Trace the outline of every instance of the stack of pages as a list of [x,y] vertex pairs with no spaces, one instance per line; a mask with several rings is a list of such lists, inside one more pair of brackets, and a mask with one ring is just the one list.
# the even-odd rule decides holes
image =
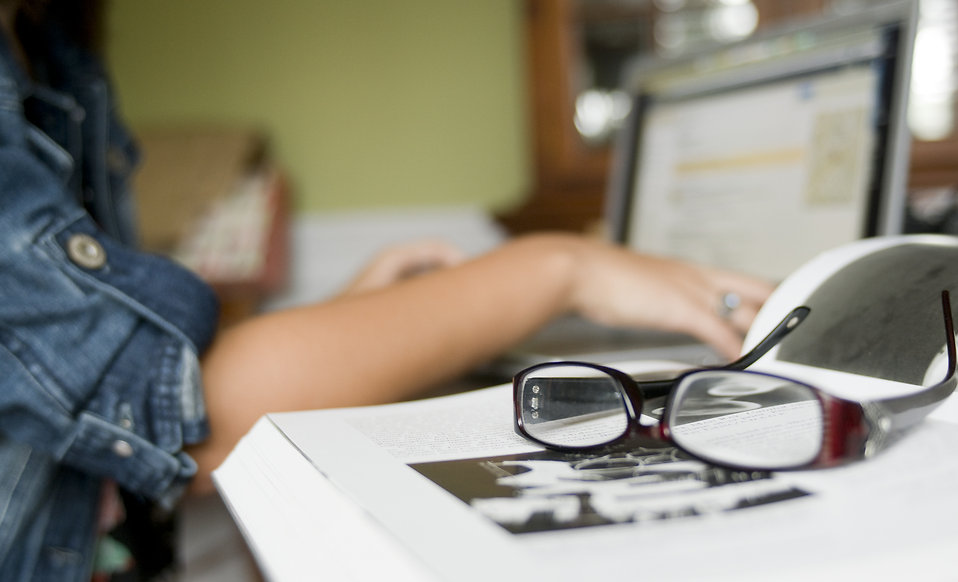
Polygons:
[[[272,414],[260,420],[213,476],[268,580],[294,580],[570,580],[614,579],[675,580],[828,580],[863,579],[954,580],[958,533],[958,397],[951,397],[927,419],[874,458],[831,469],[772,472],[741,471],[707,465],[667,446],[577,456],[544,450],[522,439],[513,430],[511,385],[432,399],[372,407]],[[958,240],[942,237],[900,237],[864,241],[824,254],[790,276],[764,306],[745,343],[754,345],[794,307],[807,304],[812,311],[803,326],[752,368],[803,380],[844,398],[869,399],[914,391],[941,378],[944,337],[939,295],[943,287],[958,295]],[[668,362],[643,361],[619,367],[635,373],[672,368]],[[887,273],[888,259],[903,267]]]

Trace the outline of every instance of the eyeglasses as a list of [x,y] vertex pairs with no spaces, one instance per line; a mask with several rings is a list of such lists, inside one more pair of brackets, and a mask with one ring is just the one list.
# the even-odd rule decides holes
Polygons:
[[[748,470],[778,470],[825,467],[870,457],[885,447],[893,435],[918,423],[956,389],[956,347],[949,295],[945,290],[942,299],[947,365],[943,381],[908,395],[859,402],[838,397],[803,382],[770,374],[745,370],[798,326],[811,312],[806,306],[795,309],[749,353],[726,367],[690,371],[673,379],[642,382],[617,369],[583,362],[556,362],[537,365],[521,371],[514,378],[513,391],[516,433],[549,449],[571,452],[592,451],[649,439],[668,442],[692,456],[712,464]],[[649,399],[668,395],[660,421],[645,424],[638,419]]]

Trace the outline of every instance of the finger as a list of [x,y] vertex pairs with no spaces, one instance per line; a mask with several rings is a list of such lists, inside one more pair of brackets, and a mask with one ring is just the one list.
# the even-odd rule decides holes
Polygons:
[[712,287],[721,293],[735,292],[743,301],[760,304],[764,302],[774,290],[775,285],[769,281],[731,272],[710,270],[709,275]]
[[743,343],[743,336],[739,329],[719,317],[712,315],[701,319],[695,327],[690,330],[693,335],[716,350],[722,357],[730,361],[736,359],[740,354]]
[[764,280],[725,271],[710,270],[705,272],[708,280],[706,301],[712,305],[715,313],[742,334],[746,333],[761,307],[774,290],[774,285]]
[[363,269],[343,290],[343,294],[349,294],[381,288],[403,279],[435,269],[454,266],[464,261],[467,255],[459,248],[447,242],[439,240],[423,240],[391,247],[381,252],[368,262]]
[[[761,281],[734,276],[724,276],[720,273],[710,272],[704,279],[693,285],[682,287],[686,297],[684,309],[678,311],[679,316],[674,323],[687,332],[706,342],[726,358],[734,359],[740,353],[743,339],[772,287]],[[728,292],[736,295],[733,306],[725,305],[723,298]]]
[[420,269],[425,268],[437,268],[454,266],[462,262],[467,258],[465,253],[458,247],[447,242],[443,241],[425,241],[415,244],[409,250],[409,261],[418,265]]
[[729,324],[741,334],[744,335],[750,328],[760,308],[760,304],[746,303],[731,312],[726,319]]

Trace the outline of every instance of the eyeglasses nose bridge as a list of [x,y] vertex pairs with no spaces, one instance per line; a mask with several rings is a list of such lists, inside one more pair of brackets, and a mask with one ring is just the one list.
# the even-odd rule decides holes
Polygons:
[[[678,379],[663,380],[639,383],[631,377],[618,370],[609,369],[610,374],[618,383],[630,420],[628,430],[623,437],[627,439],[638,438],[660,442],[664,444],[672,444],[664,413],[661,418],[647,424],[642,422],[642,414],[647,398],[651,398],[655,395],[663,396],[668,394]],[[663,412],[666,412],[667,405],[663,403]]]

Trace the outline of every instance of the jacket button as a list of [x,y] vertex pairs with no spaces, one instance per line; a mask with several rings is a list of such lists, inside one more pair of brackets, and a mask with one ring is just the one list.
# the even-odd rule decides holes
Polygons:
[[68,255],[73,262],[79,266],[88,269],[98,269],[104,266],[106,262],[106,253],[101,244],[94,237],[84,234],[73,234],[68,241],[67,248]]
[[119,147],[112,147],[107,150],[106,157],[107,166],[113,173],[120,174],[129,173],[132,167],[132,163],[129,157],[124,150]]
[[113,443],[112,448],[113,453],[119,457],[123,458],[127,458],[133,455],[134,451],[132,446],[126,441],[122,440],[118,440]]

